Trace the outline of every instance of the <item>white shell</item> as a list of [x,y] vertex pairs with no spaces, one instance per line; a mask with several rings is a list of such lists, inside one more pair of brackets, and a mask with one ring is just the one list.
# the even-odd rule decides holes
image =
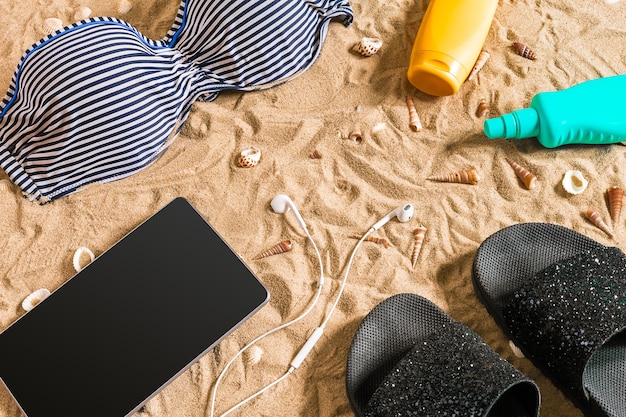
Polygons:
[[514,341],[509,340],[509,346],[513,353],[517,358],[525,358],[525,356],[519,347],[512,342]]
[[75,11],[74,15],[74,19],[77,21],[85,20],[91,16],[92,11],[89,7],[83,6],[79,6]]
[[121,14],[125,14],[129,12],[133,8],[132,3],[128,0],[120,0],[118,4],[117,11]]
[[[83,268],[95,259],[95,255],[94,254],[89,248],[85,247],[79,247],[75,252],[73,258],[73,265],[76,271],[76,272],[80,272]],[[81,265],[81,261],[80,261],[82,254],[87,254],[91,260],[84,265]]]
[[363,37],[360,42],[355,45],[354,49],[362,55],[368,57],[373,55],[377,53],[382,46],[383,42],[381,39],[372,37]]
[[260,160],[261,152],[258,148],[251,146],[241,151],[238,161],[239,166],[247,168],[256,166]]
[[63,29],[63,21],[57,18],[48,18],[44,20],[43,25],[43,29],[46,34],[52,34],[59,30]]
[[257,364],[261,359],[264,352],[263,349],[257,346],[252,346],[250,349],[246,350],[243,354],[243,360],[246,365],[251,366]]
[[25,311],[29,311],[46,298],[50,295],[50,291],[44,288],[36,290],[32,293],[27,297],[26,297],[22,303],[22,307]]
[[588,182],[580,171],[574,170],[568,170],[564,175],[562,182],[563,188],[569,193],[575,195],[582,193],[588,187]]
[[3,179],[1,180],[0,181],[0,192],[5,191],[11,191],[12,189],[12,184],[10,180],[8,179]]

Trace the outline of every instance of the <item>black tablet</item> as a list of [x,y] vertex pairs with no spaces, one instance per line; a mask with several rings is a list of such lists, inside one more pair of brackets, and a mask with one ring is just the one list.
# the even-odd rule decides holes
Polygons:
[[149,399],[201,357],[268,301],[269,292],[220,236],[184,198],[177,198],[140,225],[56,290],[47,298],[0,333],[0,377],[27,417],[74,416],[122,417],[134,413]]

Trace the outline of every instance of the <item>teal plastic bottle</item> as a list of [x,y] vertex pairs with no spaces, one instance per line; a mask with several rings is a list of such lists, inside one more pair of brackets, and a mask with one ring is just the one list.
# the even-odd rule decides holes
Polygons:
[[560,91],[538,93],[532,99],[529,108],[518,110],[484,122],[484,134],[490,138],[520,139],[534,137],[547,149],[569,144],[606,144],[626,141],[626,75],[617,75],[587,81]]

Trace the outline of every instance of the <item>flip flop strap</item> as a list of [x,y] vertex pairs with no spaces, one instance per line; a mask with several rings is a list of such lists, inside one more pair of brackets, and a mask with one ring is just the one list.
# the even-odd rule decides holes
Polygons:
[[420,341],[399,362],[373,394],[365,410],[365,417],[405,415],[433,416],[446,415],[473,416],[485,416],[491,407],[506,390],[520,382],[534,384],[490,348],[482,339],[463,324],[455,322],[442,325],[440,330]]
[[565,388],[569,390],[582,401],[586,403],[586,394],[583,388],[582,375],[590,356],[612,336],[626,328],[626,259],[624,253],[617,248],[606,247],[591,249],[550,266],[538,273],[508,299],[503,314],[509,330],[516,344],[524,348],[524,352]]

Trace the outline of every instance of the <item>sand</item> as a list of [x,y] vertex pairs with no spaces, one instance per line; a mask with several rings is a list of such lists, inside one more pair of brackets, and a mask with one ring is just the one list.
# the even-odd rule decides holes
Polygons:
[[[320,57],[310,70],[289,83],[265,91],[223,93],[213,102],[195,104],[180,136],[154,164],[134,176],[111,183],[87,186],[84,190],[42,206],[27,201],[0,171],[0,330],[24,314],[20,302],[38,287],[53,290],[75,275],[71,257],[79,246],[86,246],[98,255],[178,195],[187,198],[248,264],[272,294],[270,303],[145,405],[137,416],[205,417],[213,383],[226,363],[244,345],[263,332],[300,315],[313,298],[319,273],[315,252],[292,214],[274,214],[268,204],[277,193],[287,193],[297,206],[321,252],[326,280],[319,302],[304,320],[259,342],[264,354],[254,367],[237,360],[218,389],[216,410],[218,414],[282,375],[312,329],[320,325],[334,301],[356,238],[387,213],[408,201],[415,205],[415,216],[408,224],[392,220],[373,235],[389,240],[390,248],[367,241],[356,254],[344,293],[321,339],[302,366],[290,377],[231,415],[236,416],[353,416],[344,388],[347,351],[361,319],[382,300],[404,291],[423,295],[482,336],[493,349],[538,383],[542,395],[541,416],[579,417],[583,414],[527,359],[515,358],[504,335],[478,299],[471,284],[471,266],[478,245],[493,232],[519,222],[549,222],[566,226],[608,245],[626,248],[626,225],[621,220],[612,239],[584,218],[586,208],[595,207],[608,222],[605,192],[609,186],[623,186],[626,173],[626,147],[620,145],[544,148],[534,139],[511,141],[486,139],[482,130],[483,118],[475,115],[480,98],[488,100],[492,117],[527,106],[535,93],[562,89],[587,80],[626,72],[626,1],[501,1],[484,46],[492,55],[475,80],[465,82],[457,94],[446,97],[430,97],[408,84],[406,73],[412,43],[428,2],[424,0],[353,0],[355,22],[348,28],[332,22]],[[0,7],[0,90],[6,90],[22,53],[43,35],[41,27],[47,17],[57,17],[70,24],[77,6],[90,6],[93,16],[106,15],[123,18],[154,39],[162,38],[169,28],[179,5],[178,0],[132,0],[133,10],[121,16],[114,1],[39,0],[35,2],[1,2]],[[426,180],[427,176],[470,169],[475,168],[481,177],[477,185],[439,183]],[[580,170],[590,183],[585,193],[569,196],[561,186],[562,175],[570,169]],[[385,41],[380,51],[368,59],[352,52],[353,45],[364,36],[377,36]],[[538,187],[527,191],[504,158],[510,157],[538,176]],[[253,145],[263,150],[259,165],[243,169],[235,164],[240,150]],[[293,251],[253,262],[252,256],[285,238],[293,241]],[[428,229],[416,266],[411,266],[412,232],[420,223]],[[21,413],[4,386],[0,390],[0,417],[17,417]],[[424,129],[419,132],[410,130],[405,96],[412,95]],[[538,54],[535,62],[516,55],[511,42],[522,41]],[[364,140],[359,144],[345,138],[354,130],[361,129]],[[322,158],[309,157],[317,149]]]

